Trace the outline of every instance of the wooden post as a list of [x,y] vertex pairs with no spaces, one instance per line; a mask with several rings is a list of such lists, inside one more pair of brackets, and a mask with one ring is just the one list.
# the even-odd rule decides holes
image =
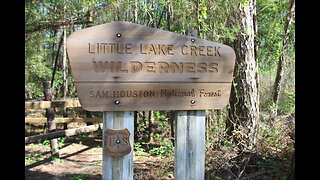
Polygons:
[[[205,171],[204,167],[205,163],[205,110],[190,110],[186,111],[177,111],[175,117],[175,152],[174,175],[176,180],[203,180],[204,178]],[[197,37],[197,30],[188,30],[188,35]]]
[[[133,180],[133,153],[134,147],[133,149],[134,135],[134,112],[103,112],[103,147],[102,178],[104,180]],[[108,129],[124,129],[124,127],[128,129],[130,133],[129,139],[131,147],[131,152],[125,156],[117,157],[111,157],[106,154],[106,148],[105,144],[106,140],[105,133]]]
[[175,157],[174,172],[174,176],[176,180],[200,180],[204,179],[204,175],[205,169],[204,170],[205,160],[205,110],[200,110],[196,111],[176,111],[175,132]]
[[[56,129],[56,123],[54,117],[55,119],[55,113],[53,108],[47,108],[46,110],[46,114],[48,125],[48,131],[50,132],[54,132]],[[44,90],[44,94],[46,102],[47,101],[52,101],[52,95],[51,86],[51,82],[49,81],[45,81],[43,84]],[[52,139],[50,140],[51,150],[51,155],[59,157],[59,151],[58,146],[57,139]]]

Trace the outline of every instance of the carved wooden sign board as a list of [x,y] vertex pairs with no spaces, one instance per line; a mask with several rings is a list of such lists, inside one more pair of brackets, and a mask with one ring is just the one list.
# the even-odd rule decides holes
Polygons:
[[225,45],[175,33],[126,22],[112,22],[76,31],[69,36],[67,42],[67,50],[74,79],[80,102],[83,108],[89,111],[122,111],[145,110],[192,110],[219,109],[225,107],[229,100],[235,60],[235,54],[232,48]]

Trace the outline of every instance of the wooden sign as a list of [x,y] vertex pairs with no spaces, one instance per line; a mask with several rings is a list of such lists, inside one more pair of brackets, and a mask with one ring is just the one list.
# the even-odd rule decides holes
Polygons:
[[109,156],[118,157],[126,155],[130,153],[131,151],[131,146],[129,140],[130,133],[128,129],[126,128],[121,130],[108,129],[105,134],[106,139],[105,137],[106,154]]
[[126,22],[112,22],[80,30],[71,34],[67,41],[67,50],[74,79],[80,102],[83,108],[89,111],[122,111],[145,110],[192,110],[219,109],[228,105],[235,60],[235,54],[232,48],[225,45],[175,33]]

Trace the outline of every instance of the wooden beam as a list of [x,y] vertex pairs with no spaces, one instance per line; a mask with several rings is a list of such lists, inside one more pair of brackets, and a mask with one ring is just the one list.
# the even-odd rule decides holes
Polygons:
[[68,107],[81,107],[79,100],[55,100],[53,101],[41,101],[29,102],[25,102],[25,109],[41,109],[52,108],[56,108],[61,107],[59,108]]
[[[102,180],[133,180],[133,154],[134,146],[133,148],[134,134],[134,112],[104,112],[103,117],[104,115],[103,122],[104,126],[103,127],[103,152],[102,173]],[[131,152],[127,155],[119,157],[112,157],[107,155],[105,142],[106,142],[105,132],[109,129],[123,129],[126,128],[128,129],[130,133],[129,139],[131,147]]]
[[[190,110],[186,111],[177,111],[175,118],[175,155],[174,172],[174,176],[176,180],[193,180],[204,179],[205,169],[205,114],[205,110]],[[188,30],[187,35],[197,37],[197,30]]]
[[45,140],[53,139],[61,137],[68,137],[77,135],[81,134],[98,130],[102,128],[102,123],[98,124],[84,127],[77,128],[65,130],[53,132],[45,134],[32,136],[28,137],[25,137],[25,144],[35,143],[39,143]]
[[[80,123],[95,122],[102,123],[102,118],[55,118],[55,122],[58,123],[67,123],[76,122]],[[47,122],[47,118],[25,118],[25,123],[36,124],[42,124]]]
[[[56,129],[55,112],[53,108],[46,108],[46,111],[45,116],[47,117],[48,129],[49,132],[54,132]],[[51,87],[51,83],[50,81],[46,81],[42,83],[44,84],[43,85],[44,91],[43,90],[44,96],[46,101],[52,101],[53,99],[52,91]],[[57,139],[51,139],[50,141],[51,151],[51,155],[54,156],[59,157],[59,150],[58,146]]]
[[204,167],[205,165],[205,110],[192,111],[188,111],[177,111],[176,115],[175,128],[175,155],[174,172],[174,176],[176,180],[193,180],[204,179],[204,175],[205,171]]

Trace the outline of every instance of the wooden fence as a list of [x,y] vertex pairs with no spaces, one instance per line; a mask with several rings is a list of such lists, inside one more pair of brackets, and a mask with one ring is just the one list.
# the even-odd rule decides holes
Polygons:
[[[66,117],[60,118],[61,117],[56,118],[55,116],[54,121],[54,123],[72,123],[70,122],[86,123],[90,122],[94,123],[98,123],[100,124],[86,126],[84,127],[76,128],[72,129],[62,130],[51,132],[44,134],[26,137],[25,138],[25,144],[36,143],[38,143],[42,141],[56,138],[61,137],[67,137],[77,135],[88,132],[95,131],[102,128],[102,118],[70,118]],[[25,110],[32,109],[39,109],[56,108],[77,107],[81,107],[80,102],[77,100],[55,100],[53,101],[31,101],[25,102]],[[25,123],[34,124],[41,124],[48,123],[48,118],[25,118]]]

